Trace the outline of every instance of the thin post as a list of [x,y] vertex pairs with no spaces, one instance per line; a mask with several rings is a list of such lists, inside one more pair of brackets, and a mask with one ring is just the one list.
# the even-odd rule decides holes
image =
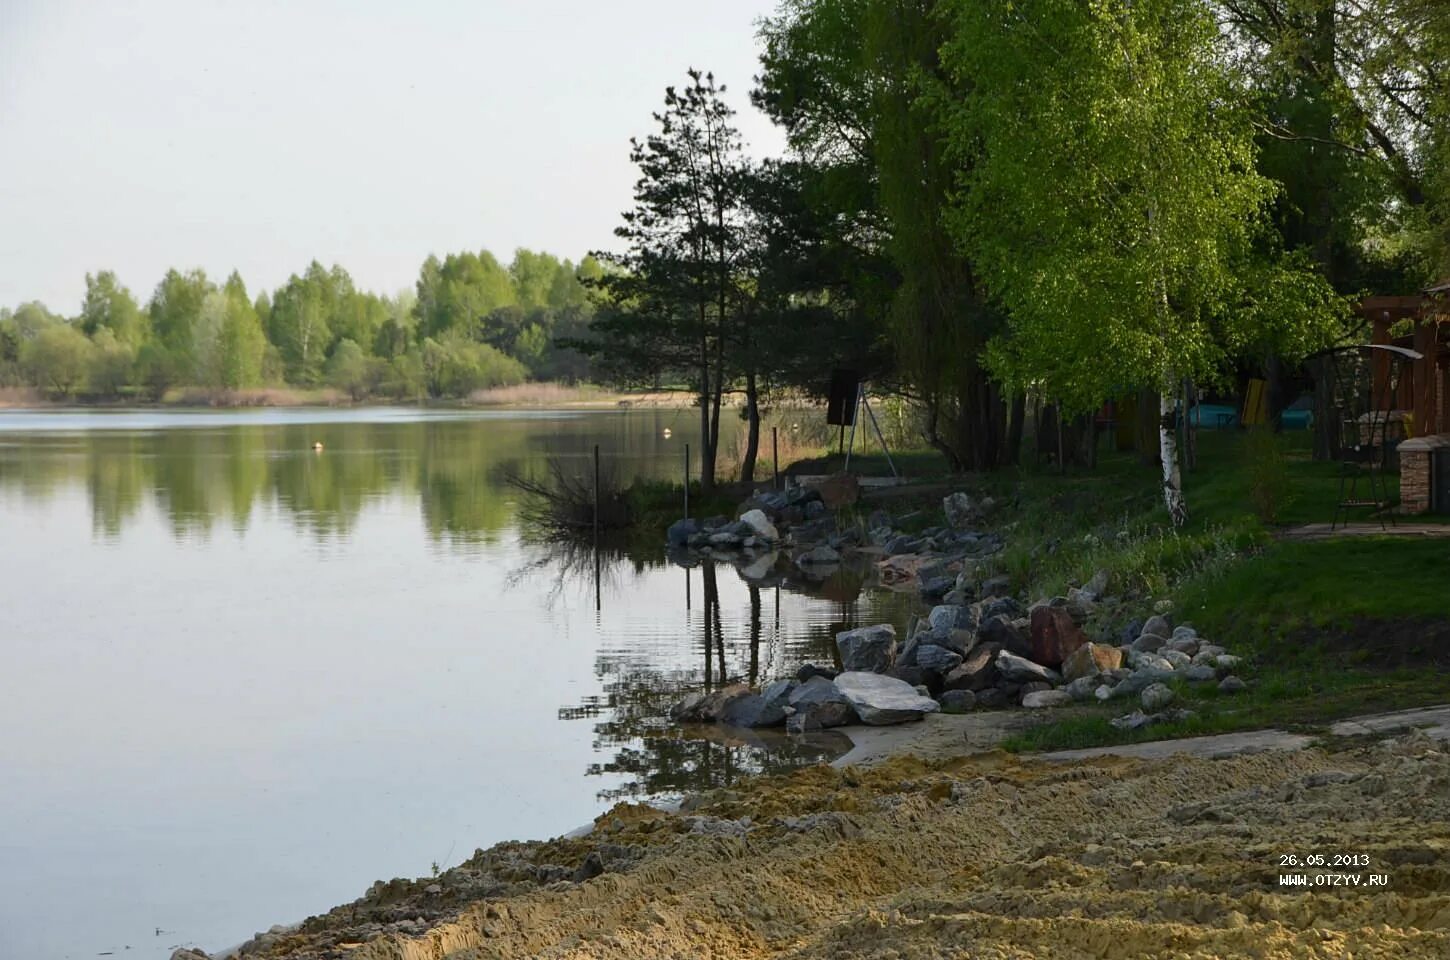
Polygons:
[[780,488],[779,456],[778,449],[778,426],[772,426],[772,456],[774,471],[774,487],[778,492]]
[[870,419],[887,460],[894,478],[899,479],[899,473],[895,467],[882,431],[865,395],[863,387],[861,398],[861,403]]
[[683,470],[684,482],[683,486],[684,492],[684,516],[687,520],[690,516],[689,499],[689,479],[690,447],[688,441],[684,445]]
[[600,529],[600,447],[596,443],[593,448],[594,475],[593,486],[593,499],[594,503],[593,518],[594,535],[596,550],[598,545]]
[[854,437],[856,430],[856,422],[859,418],[860,414],[860,405],[863,391],[863,387],[858,384],[858,389],[853,406],[853,410],[850,435],[850,440],[846,450],[845,463],[843,471],[849,473],[849,468],[851,456],[854,446]]

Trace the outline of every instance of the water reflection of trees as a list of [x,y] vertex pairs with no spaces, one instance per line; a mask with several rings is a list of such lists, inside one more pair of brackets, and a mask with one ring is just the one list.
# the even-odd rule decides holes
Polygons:
[[[368,504],[392,496],[416,497],[427,534],[436,541],[467,545],[491,541],[510,525],[514,507],[502,477],[558,452],[583,455],[597,438],[590,424],[498,419],[494,420],[426,420],[411,422],[244,425],[216,428],[173,428],[144,431],[110,430],[70,433],[23,433],[0,437],[0,492],[14,492],[26,500],[43,501],[78,483],[85,485],[95,534],[114,538],[150,507],[162,516],[176,538],[207,535],[220,524],[245,532],[259,509],[275,508],[299,530],[323,540],[351,533]],[[626,422],[610,419],[611,455],[621,458],[654,454],[652,422]]]
[[[777,771],[832,758],[847,744],[839,734],[793,739],[775,731],[752,731],[713,727],[685,729],[666,722],[669,706],[689,690],[712,689],[733,683],[761,684],[807,660],[832,662],[835,633],[871,621],[900,619],[899,602],[874,592],[862,593],[866,578],[858,573],[836,577],[822,594],[820,583],[797,578],[785,563],[766,577],[747,581],[743,623],[722,612],[720,578],[738,575],[730,566],[704,562],[698,567],[700,588],[691,617],[690,658],[668,663],[650,662],[648,646],[599,652],[595,669],[602,682],[602,695],[560,710],[561,719],[594,720],[594,748],[608,758],[590,766],[588,774],[623,779],[619,786],[599,791],[602,798],[676,795],[730,784],[741,776]],[[803,592],[830,605],[828,617],[780,622],[776,600],[780,592]]]

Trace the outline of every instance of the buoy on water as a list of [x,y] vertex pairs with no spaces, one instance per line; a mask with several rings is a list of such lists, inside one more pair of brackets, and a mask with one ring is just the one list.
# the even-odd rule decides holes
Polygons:
[[324,447],[323,443],[320,441],[316,441],[313,445],[313,449],[315,452],[319,452],[323,451]]
[[670,428],[665,427],[662,432],[663,437],[667,439],[672,436],[672,432]]

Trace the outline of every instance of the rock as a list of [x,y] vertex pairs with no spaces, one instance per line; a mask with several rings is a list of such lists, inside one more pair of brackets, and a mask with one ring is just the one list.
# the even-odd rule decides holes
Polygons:
[[995,687],[990,687],[975,693],[977,706],[986,709],[995,709],[1005,707],[1009,701],[1007,694],[1002,689]]
[[1051,683],[1044,681],[1032,681],[1021,684],[1019,694],[1020,695],[1054,689]]
[[943,680],[944,687],[949,690],[967,690],[975,692],[994,686],[1000,677],[995,660],[1000,647],[993,643],[984,643],[975,648],[958,667],[948,673]]
[[1036,691],[1025,694],[1022,699],[1022,706],[1031,709],[1036,709],[1061,706],[1071,703],[1073,698],[1066,690],[1046,690],[1044,691]]
[[1061,676],[1051,669],[1038,663],[1003,650],[998,653],[995,661],[998,670],[1007,680],[1021,683],[1040,680],[1056,684],[1061,682]]
[[1066,599],[1067,603],[1066,607],[1074,622],[1080,625],[1090,617],[1096,605],[1096,599],[1081,588],[1073,587],[1068,590]]
[[1183,670],[1183,674],[1186,679],[1191,682],[1207,682],[1215,679],[1217,675],[1216,670],[1206,665],[1196,664],[1191,664]]
[[977,634],[978,639],[982,642],[994,644],[1019,656],[1030,657],[1031,649],[1027,633],[1005,614],[999,614],[983,620]]
[[929,675],[927,671],[917,666],[905,666],[898,664],[885,671],[884,675],[903,681],[913,687],[927,686],[928,676],[936,677],[934,674]]
[[777,529],[763,511],[758,509],[754,509],[746,512],[740,517],[740,521],[749,527],[753,535],[763,540],[773,542],[779,540],[779,535]]
[[1165,648],[1160,648],[1160,652],[1165,649],[1181,652],[1191,658],[1196,655],[1199,649],[1199,643],[1197,639],[1190,638],[1171,639]]
[[1133,651],[1127,656],[1128,663],[1135,671],[1145,669],[1170,672],[1174,669],[1172,662],[1155,653],[1145,653]]
[[1172,628],[1168,621],[1164,616],[1158,615],[1154,615],[1145,623],[1141,632],[1144,634],[1152,634],[1166,639],[1172,636]]
[[734,684],[712,691],[692,694],[674,706],[670,712],[671,718],[678,722],[714,722],[719,720],[726,707],[734,700],[752,695],[749,687],[744,684]]
[[838,551],[827,544],[819,544],[811,549],[800,554],[795,561],[798,566],[807,567],[820,567],[839,563],[842,557]]
[[895,628],[887,623],[840,632],[835,638],[843,669],[848,672],[883,672],[892,664],[896,651]]
[[1109,721],[1112,726],[1120,730],[1135,730],[1150,725],[1153,721],[1139,709],[1130,714],[1115,718]]
[[1093,697],[1099,701],[1106,701],[1112,698],[1115,687],[1108,684],[1101,684],[1093,690]]
[[604,874],[605,869],[602,857],[598,851],[591,851],[573,875],[574,882],[580,883]]
[[1145,632],[1131,644],[1131,649],[1140,652],[1155,652],[1161,649],[1168,642],[1164,637],[1153,633]]
[[875,530],[884,528],[889,529],[893,521],[889,513],[879,508],[872,511],[868,518],[868,528]]
[[182,947],[175,950],[170,956],[169,960],[211,960],[210,956],[205,952],[199,949]]
[[1165,598],[1155,602],[1153,608],[1155,613],[1161,616],[1165,616],[1173,611],[1175,604],[1170,598]]
[[918,684],[913,686],[913,688],[919,696],[934,699],[931,695],[930,688],[923,684]]
[[742,538],[730,531],[721,531],[710,535],[707,542],[713,547],[728,548],[732,548],[740,545]]
[[1112,687],[1110,696],[1114,698],[1137,695],[1149,686],[1155,683],[1163,683],[1176,678],[1172,670],[1140,669],[1120,681]]
[[1065,607],[1039,605],[1033,609],[1030,616],[1029,635],[1030,659],[1045,666],[1056,668],[1069,656],[1089,640]]
[[963,529],[969,526],[973,520],[974,506],[969,496],[963,492],[955,492],[945,497],[942,504],[947,523],[952,527],[958,529]]
[[1219,692],[1225,694],[1235,694],[1244,691],[1247,686],[1243,680],[1233,675],[1229,675],[1222,680],[1218,686]]
[[826,509],[838,510],[855,504],[859,498],[860,492],[859,480],[853,474],[836,474],[812,486]]
[[1187,624],[1181,624],[1173,629],[1171,636],[1171,640],[1196,640],[1198,635],[1195,628]]
[[1214,666],[1220,670],[1225,671],[1232,671],[1241,665],[1243,661],[1241,657],[1233,655],[1221,654],[1215,658]]
[[976,696],[971,690],[948,690],[942,694],[939,701],[941,705],[942,712],[952,714],[966,713],[974,708],[976,704]]
[[687,545],[691,536],[701,531],[699,522],[692,518],[685,518],[677,521],[670,525],[667,531],[667,544],[672,547],[683,547]]
[[939,711],[940,707],[935,700],[920,695],[908,684],[896,679],[869,672],[847,671],[836,677],[835,684],[863,722],[869,725],[888,725],[919,719],[926,714]]
[[1063,661],[1061,671],[1065,680],[1072,681],[1082,678],[1092,677],[1122,665],[1122,653],[1120,648],[1089,642],[1082,645]]
[[763,695],[751,694],[732,700],[721,712],[719,722],[731,726],[746,728],[759,728],[781,725],[786,719],[786,701],[769,702]]
[[1146,687],[1141,693],[1140,700],[1144,710],[1153,713],[1160,711],[1174,700],[1175,696],[1174,691],[1166,685],[1160,682],[1155,682]]
[[808,663],[801,666],[796,672],[796,678],[803,684],[815,677],[822,677],[827,680],[832,680],[840,672],[832,667]]
[[944,675],[952,671],[963,662],[963,657],[958,653],[945,647],[934,644],[926,644],[919,647],[916,651],[916,665],[922,669]]
[[856,720],[855,712],[847,699],[831,680],[818,676],[802,683],[789,694],[789,705],[796,711],[788,718],[787,729],[791,732],[804,732],[846,725]]
[[1173,669],[1178,670],[1183,670],[1191,665],[1191,659],[1187,654],[1171,649],[1165,648],[1160,650],[1158,655],[1170,663]]
[[950,576],[935,576],[927,579],[923,579],[920,588],[920,593],[925,600],[937,600],[942,598],[954,589],[955,579]]
[[1084,701],[1092,698],[1095,690],[1100,685],[1100,680],[1097,675],[1077,677],[1063,688],[1073,701]]

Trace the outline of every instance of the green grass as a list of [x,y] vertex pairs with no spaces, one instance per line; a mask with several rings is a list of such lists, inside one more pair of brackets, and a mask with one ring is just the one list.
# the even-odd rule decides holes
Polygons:
[[[1351,715],[1450,701],[1450,671],[1444,669],[1450,635],[1437,633],[1439,650],[1416,645],[1420,625],[1450,624],[1450,540],[1381,537],[1312,541],[1279,540],[1277,534],[1289,526],[1330,520],[1339,492],[1339,465],[1311,462],[1305,433],[1277,438],[1279,462],[1265,467],[1260,439],[1227,432],[1200,435],[1199,466],[1184,475],[1191,520],[1182,531],[1168,530],[1154,470],[1121,453],[1103,457],[1098,470],[1059,475],[1034,468],[980,480],[980,489],[1011,502],[1002,519],[1009,545],[995,562],[1028,597],[1053,596],[1105,567],[1112,573],[1110,592],[1128,595],[1123,605],[1104,609],[1088,631],[1147,615],[1154,599],[1172,598],[1175,622],[1190,622],[1207,638],[1248,659],[1240,673],[1251,687],[1238,695],[1220,696],[1214,685],[1178,686],[1179,704],[1195,711],[1192,718],[1128,733],[1111,728],[1108,721],[1137,707],[1133,700],[1083,706],[1006,742],[1011,750],[1066,749],[1271,727],[1306,729]],[[1255,487],[1270,490],[1271,511],[1255,498]]]

